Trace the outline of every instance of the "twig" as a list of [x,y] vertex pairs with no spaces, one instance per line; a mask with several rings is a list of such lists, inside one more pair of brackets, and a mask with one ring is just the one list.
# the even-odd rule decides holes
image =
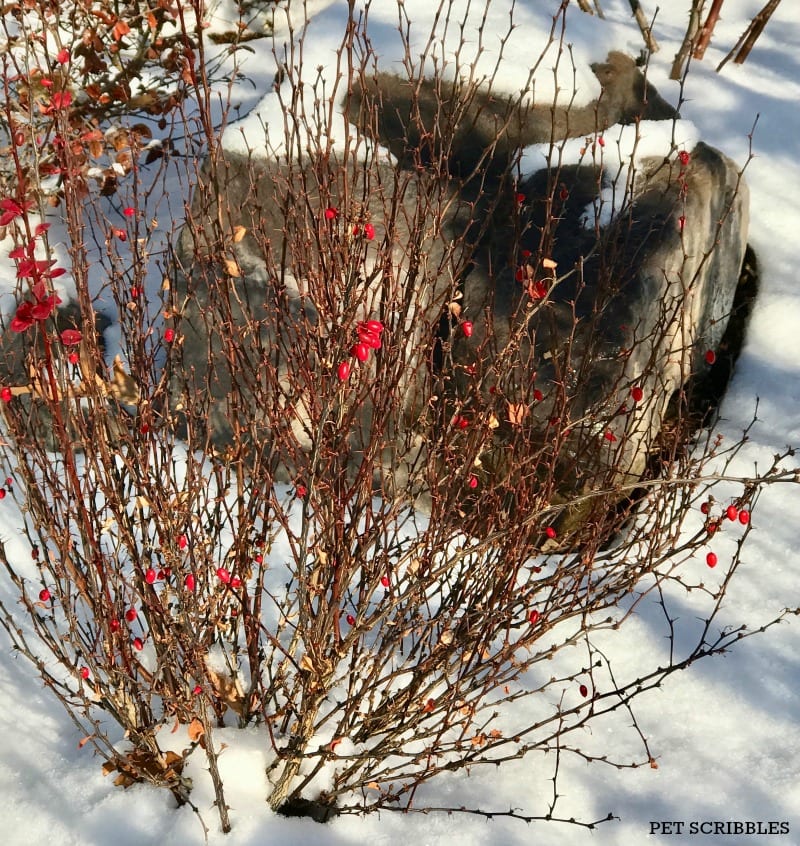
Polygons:
[[702,60],[711,38],[714,29],[719,18],[720,13],[724,0],[713,0],[712,6],[697,39],[693,54],[693,59]]
[[659,50],[659,46],[655,38],[652,33],[652,29],[641,7],[639,0],[629,0],[633,14],[642,33],[647,49],[650,53],[654,53]]
[[737,43],[716,68],[718,73],[732,57],[735,64],[743,64],[747,58],[752,48],[764,29],[770,18],[779,5],[780,0],[770,0],[765,6],[753,19]]
[[700,18],[705,4],[705,0],[693,0],[689,17],[689,23],[682,44],[673,61],[670,78],[674,80],[678,80],[682,78],[685,64],[692,51],[693,46],[700,30]]

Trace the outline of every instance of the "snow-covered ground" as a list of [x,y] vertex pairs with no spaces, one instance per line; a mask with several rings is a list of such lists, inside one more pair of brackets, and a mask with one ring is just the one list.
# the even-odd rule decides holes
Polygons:
[[[559,768],[560,811],[588,821],[612,813],[618,818],[591,832],[570,825],[464,815],[383,813],[364,818],[343,817],[323,826],[308,820],[286,820],[269,812],[263,800],[263,755],[258,734],[230,730],[221,764],[232,802],[233,832],[227,838],[217,831],[211,793],[199,777],[194,798],[212,829],[210,843],[254,844],[445,844],[614,844],[800,844],[800,623],[792,621],[745,641],[727,656],[703,661],[638,699],[637,716],[659,768],[618,769],[564,757]],[[800,293],[794,249],[800,217],[800,15],[791,0],[781,4],[744,66],[729,63],[719,75],[715,67],[763,4],[762,0],[727,0],[705,60],[692,66],[685,85],[681,116],[694,124],[701,138],[743,164],[749,155],[749,134],[758,116],[747,179],[751,190],[751,242],[760,260],[761,290],[717,430],[734,441],[752,418],[758,398],[758,419],[733,469],[749,474],[788,444],[800,445]],[[60,846],[135,846],[202,843],[202,830],[191,810],[176,811],[168,793],[138,786],[123,791],[109,782],[58,704],[38,683],[26,662],[9,653],[6,637],[0,637],[0,793],[3,803],[2,842],[8,846],[51,843]],[[800,560],[800,486],[784,485],[766,489],[758,503],[743,561],[729,588],[722,621],[758,627],[785,607],[800,606],[796,567]],[[429,804],[541,815],[552,792],[550,761],[535,758],[441,778],[428,789]],[[612,48],[638,54],[642,40],[625,0],[601,0],[606,20],[590,17],[569,4],[566,39],[573,47],[580,101],[596,94],[596,81],[587,68]],[[509,42],[500,80],[512,90],[546,43],[556,0],[517,0],[515,35]],[[645,606],[603,645],[617,667],[633,669],[640,660],[663,649],[663,626],[654,607]],[[680,87],[667,76],[685,29],[688,1],[676,0],[659,11],[654,29],[662,49],[653,57],[648,76],[666,99],[677,103]],[[228,130],[228,143],[275,117],[276,97],[268,91],[272,56],[266,41],[255,41],[255,53],[241,69],[261,86],[258,95],[242,86],[242,104],[248,108],[264,97],[248,120]],[[308,2],[314,17],[304,60],[311,68],[331,63],[348,5],[346,0]],[[369,14],[374,48],[387,64],[398,59],[396,0],[374,0]],[[623,758],[632,739],[623,719],[595,725],[591,743]],[[488,61],[507,25],[507,0],[496,0],[483,29]],[[404,0],[403,7],[416,32],[428,32],[437,3],[430,0]],[[0,501],[0,531],[11,556],[18,537],[12,503]],[[539,68],[536,98],[553,97],[552,50]],[[789,833],[735,835],[736,823],[784,823]],[[734,540],[723,537],[715,547],[721,558],[733,552]],[[673,613],[691,620],[693,607],[675,604]],[[656,822],[674,824],[670,832],[650,833]],[[733,492],[720,488],[718,500]],[[232,12],[220,5],[218,17]]]

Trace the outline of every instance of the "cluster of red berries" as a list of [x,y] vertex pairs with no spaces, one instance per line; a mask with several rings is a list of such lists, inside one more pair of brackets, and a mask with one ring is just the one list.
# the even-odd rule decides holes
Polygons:
[[[383,324],[377,320],[359,321],[357,328],[358,341],[351,347],[350,355],[360,363],[367,363],[371,350],[381,349],[382,343],[381,336],[384,330]],[[349,378],[351,370],[350,362],[345,360],[338,365],[337,374],[340,381],[344,382]]]
[[[746,509],[741,509],[734,504],[730,504],[725,510],[724,517],[731,522],[738,522],[743,526],[747,526],[750,521],[750,512]],[[720,527],[723,518],[721,518],[708,522],[706,529],[709,535],[714,534]],[[713,551],[706,554],[706,563],[708,567],[713,568],[718,564],[718,557]],[[699,508],[704,515],[709,515],[711,507],[710,501],[704,501]]]
[[[368,222],[361,225],[357,224],[353,226],[352,231],[353,236],[356,237],[363,233],[364,237],[370,241],[374,239],[376,232],[374,225]],[[339,209],[333,206],[328,206],[324,211],[324,216],[325,220],[332,222],[338,219],[339,215]]]

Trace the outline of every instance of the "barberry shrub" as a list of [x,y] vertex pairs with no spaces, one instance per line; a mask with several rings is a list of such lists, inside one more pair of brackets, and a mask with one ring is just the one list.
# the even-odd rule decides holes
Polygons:
[[[526,404],[457,388],[458,344],[473,337],[480,315],[463,313],[463,285],[498,236],[515,263],[524,235],[512,156],[498,169],[491,144],[465,173],[455,173],[449,151],[482,89],[462,54],[449,78],[465,80],[457,94],[437,102],[437,137],[428,137],[419,98],[424,64],[406,50],[414,145],[405,161],[387,160],[373,142],[382,104],[365,93],[344,148],[333,144],[330,124],[354,91],[369,92],[374,61],[364,22],[351,16],[340,47],[340,77],[332,87],[303,79],[303,32],[298,31],[280,86],[286,124],[270,128],[271,160],[225,153],[206,66],[186,56],[204,56],[204,33],[170,8],[188,86],[158,118],[159,146],[182,154],[148,169],[139,103],[92,113],[98,133],[124,139],[128,178],[110,187],[86,181],[85,109],[77,93],[82,78],[64,74],[40,95],[25,94],[56,72],[6,64],[8,160],[0,218],[18,283],[3,342],[4,495],[15,499],[28,555],[0,546],[5,586],[0,619],[13,646],[26,656],[120,785],[149,781],[193,807],[187,762],[202,756],[213,782],[221,828],[230,830],[229,797],[218,764],[221,728],[259,726],[268,755],[266,801],[275,809],[312,808],[317,815],[426,805],[424,783],[445,772],[556,749],[581,756],[581,729],[621,708],[642,738],[641,763],[656,763],[634,717],[635,698],[673,673],[746,637],[743,628],[714,629],[763,485],[796,477],[782,455],[757,477],[737,480],[733,496],[716,503],[713,486],[741,449],[701,431],[688,448],[689,415],[682,403],[651,449],[655,457],[643,481],[608,472],[608,487],[564,494],[560,469],[582,459],[571,452],[569,398],[563,397],[545,436],[527,425]],[[670,651],[630,678],[612,668],[595,638],[624,625],[637,605],[678,590],[706,596],[704,632],[688,649],[668,613]],[[496,383],[530,365],[522,342],[497,350]],[[521,281],[532,309],[548,301],[538,266],[524,261]],[[175,184],[186,187],[185,225],[161,232]],[[737,532],[737,553],[723,561],[711,549],[715,531]],[[107,13],[112,40],[121,44],[134,24]],[[49,138],[50,163],[34,167],[38,136]],[[568,818],[553,800],[528,818]],[[230,205],[232,183],[249,186],[248,202]],[[81,71],[99,73],[95,39]],[[499,446],[510,456],[496,472],[487,459]],[[523,105],[510,101],[502,120],[511,126]],[[55,226],[67,234],[64,251],[50,239]],[[543,387],[532,383],[526,402],[541,402]],[[45,13],[32,26],[56,36]],[[491,233],[489,222],[500,217],[511,224]],[[550,214],[543,245],[559,224]],[[634,384],[631,401],[647,400]],[[438,30],[426,50],[437,53]]]

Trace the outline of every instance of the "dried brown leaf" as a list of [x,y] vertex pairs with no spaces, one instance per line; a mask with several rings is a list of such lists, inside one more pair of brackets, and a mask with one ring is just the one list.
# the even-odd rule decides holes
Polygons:
[[187,732],[190,739],[194,742],[198,742],[204,733],[204,729],[200,720],[194,717],[187,727]]
[[224,259],[224,264],[226,272],[230,277],[235,278],[239,278],[241,274],[239,270],[238,264],[234,259]]
[[207,667],[206,671],[208,678],[212,685],[217,696],[221,700],[236,713],[241,717],[244,711],[244,702],[245,696],[244,691],[238,679],[234,679],[229,675],[218,673]]
[[507,402],[507,408],[508,420],[513,425],[521,425],[523,422],[529,411],[528,407],[523,403],[517,403]]
[[138,385],[131,375],[126,372],[121,357],[117,356],[114,360],[113,365],[113,373],[112,380],[109,384],[109,392],[114,398],[123,403],[131,405],[135,405],[139,403],[140,395]]

